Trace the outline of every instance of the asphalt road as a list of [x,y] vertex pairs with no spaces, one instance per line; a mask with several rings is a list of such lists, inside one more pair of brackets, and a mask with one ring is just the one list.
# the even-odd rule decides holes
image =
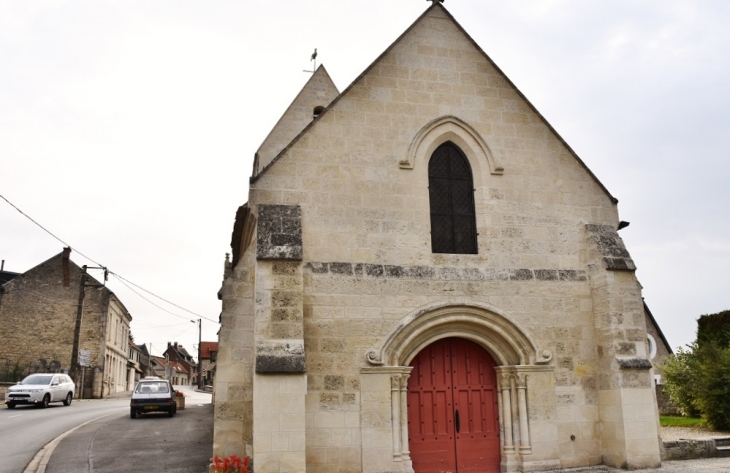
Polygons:
[[14,409],[9,409],[0,403],[0,473],[20,473],[43,446],[64,432],[86,421],[108,414],[128,413],[129,400],[103,400],[75,401],[68,407],[59,404],[52,404],[46,409],[40,409],[33,406],[18,406]]
[[213,406],[210,402],[210,395],[186,391],[186,407],[170,419],[166,413],[150,413],[131,419],[129,415],[128,399],[124,400],[124,412],[114,414],[81,427],[63,439],[54,451],[47,468],[46,473],[127,473],[133,471],[147,471],[181,473],[206,473],[212,455],[213,433]]

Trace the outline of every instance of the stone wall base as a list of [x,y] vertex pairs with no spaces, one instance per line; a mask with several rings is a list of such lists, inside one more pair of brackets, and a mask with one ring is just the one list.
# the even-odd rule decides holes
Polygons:
[[685,460],[703,458],[722,457],[726,457],[730,456],[730,452],[725,445],[730,439],[724,438],[722,439],[688,439],[664,442],[664,455],[662,460]]

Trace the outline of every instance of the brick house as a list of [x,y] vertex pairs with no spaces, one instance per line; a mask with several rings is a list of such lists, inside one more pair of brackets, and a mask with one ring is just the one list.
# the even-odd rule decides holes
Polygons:
[[223,305],[217,362],[214,455],[251,455],[258,470],[276,472],[534,471],[604,464],[631,469],[659,467],[661,445],[644,307],[633,261],[620,236],[617,200],[439,2],[435,2],[342,93],[337,90],[323,66],[318,68],[256,153],[247,203],[238,209],[232,234],[232,258],[225,270],[220,297]]
[[[163,355],[170,363],[179,363],[180,367],[175,366],[175,373],[177,373],[178,379],[184,382],[176,384],[196,385],[197,379],[197,364],[190,353],[181,345],[176,342],[172,343],[168,341],[168,346]],[[178,369],[182,366],[182,370]]]
[[[70,248],[65,248],[62,252],[0,286],[0,332],[2,339],[0,346],[0,360],[7,360],[10,364],[17,365],[24,374],[35,372],[73,372],[71,365],[82,269],[70,259]],[[116,295],[91,276],[87,275],[78,348],[90,352],[90,365],[84,369],[84,398],[99,397],[128,389],[128,341],[132,317]],[[81,368],[73,376],[79,390],[81,386]]]

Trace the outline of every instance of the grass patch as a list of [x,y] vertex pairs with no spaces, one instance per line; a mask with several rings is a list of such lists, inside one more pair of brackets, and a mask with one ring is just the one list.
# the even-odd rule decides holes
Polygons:
[[703,422],[701,418],[684,417],[670,416],[660,416],[660,424],[663,426],[690,427],[699,428],[704,428]]

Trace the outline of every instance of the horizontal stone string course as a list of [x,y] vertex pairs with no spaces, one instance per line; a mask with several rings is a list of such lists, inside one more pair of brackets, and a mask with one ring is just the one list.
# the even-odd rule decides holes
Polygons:
[[454,280],[495,281],[574,281],[579,282],[587,280],[587,272],[582,270],[560,269],[493,269],[442,267],[385,265],[358,263],[326,262],[308,262],[304,268],[313,274],[329,274],[343,276],[378,278],[405,279],[431,279]]

